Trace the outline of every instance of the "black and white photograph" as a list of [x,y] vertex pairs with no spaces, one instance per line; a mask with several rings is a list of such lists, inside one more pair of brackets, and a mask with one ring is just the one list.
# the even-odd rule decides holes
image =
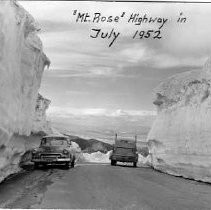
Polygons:
[[84,209],[117,210],[211,210],[211,1],[172,0],[72,0],[0,0],[0,209]]

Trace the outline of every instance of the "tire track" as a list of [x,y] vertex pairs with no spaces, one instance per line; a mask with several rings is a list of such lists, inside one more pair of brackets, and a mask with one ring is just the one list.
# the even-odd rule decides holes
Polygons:
[[47,190],[48,185],[50,185],[54,182],[52,180],[54,177],[61,178],[61,173],[64,173],[64,171],[59,171],[59,169],[50,168],[50,169],[41,170],[29,171],[23,172],[23,173],[11,176],[8,180],[1,184],[0,194],[4,196],[2,197],[1,195],[0,202],[0,208],[28,208],[35,203],[39,203],[42,199],[44,194]]

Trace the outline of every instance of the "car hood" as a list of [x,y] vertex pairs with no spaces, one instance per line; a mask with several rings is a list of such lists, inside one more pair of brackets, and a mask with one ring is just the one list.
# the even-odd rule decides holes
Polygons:
[[43,146],[37,149],[39,150],[36,151],[41,152],[62,152],[64,149],[69,150],[67,147],[61,146]]

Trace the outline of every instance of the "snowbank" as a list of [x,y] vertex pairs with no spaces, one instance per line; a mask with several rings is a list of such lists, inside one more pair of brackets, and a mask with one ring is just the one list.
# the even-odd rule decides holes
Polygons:
[[[111,151],[107,152],[106,154],[99,151],[98,152],[90,153],[92,154],[88,153],[82,153],[80,157],[80,161],[82,162],[99,163],[110,163],[109,157],[111,153]],[[151,167],[151,160],[150,156],[145,157],[140,154],[139,155],[139,160],[137,166],[142,167]],[[120,164],[128,164],[129,166],[129,163],[122,163]]]
[[76,143],[72,141],[71,144],[71,153],[75,155],[76,161],[77,162],[81,157],[81,153],[82,155],[80,146]]
[[139,158],[138,161],[137,166],[142,167],[151,167],[152,166],[151,163],[151,156],[150,155],[146,156],[147,157],[140,155],[142,154],[139,154]]
[[211,94],[211,60],[209,59],[205,64],[203,69],[196,70],[183,73],[173,76],[161,84],[156,90],[154,103],[156,106],[158,111],[158,115],[148,135],[148,143],[151,156],[151,161],[154,168],[172,174],[209,182],[211,182]]
[[88,153],[83,153],[80,159],[84,162],[100,163],[110,163],[109,157],[111,152],[112,151],[107,152],[106,154],[99,151],[98,152],[90,153],[92,154]]
[[0,1],[0,87],[0,150],[0,181],[7,175],[17,170],[17,164],[21,156],[27,148],[26,143],[32,130],[35,113],[36,102],[41,81],[42,74],[45,66],[50,64],[49,60],[43,52],[42,48],[42,44],[36,33],[39,29],[32,16],[28,13],[14,1]]

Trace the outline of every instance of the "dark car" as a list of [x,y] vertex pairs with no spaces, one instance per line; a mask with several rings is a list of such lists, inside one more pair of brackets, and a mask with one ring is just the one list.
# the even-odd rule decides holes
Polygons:
[[138,154],[136,144],[136,138],[135,136],[135,141],[127,140],[117,140],[117,136],[116,137],[114,146],[113,144],[113,149],[111,155],[110,154],[111,165],[116,165],[117,162],[126,162],[133,163],[134,168],[135,167],[137,166],[138,158]]
[[36,149],[33,150],[32,155],[32,162],[34,162],[34,166],[37,167],[40,165],[44,166],[48,164],[62,164],[67,168],[74,167],[75,163],[75,158],[74,154],[71,153],[71,143],[68,137],[62,136],[46,136],[41,139],[41,141],[40,146]]

